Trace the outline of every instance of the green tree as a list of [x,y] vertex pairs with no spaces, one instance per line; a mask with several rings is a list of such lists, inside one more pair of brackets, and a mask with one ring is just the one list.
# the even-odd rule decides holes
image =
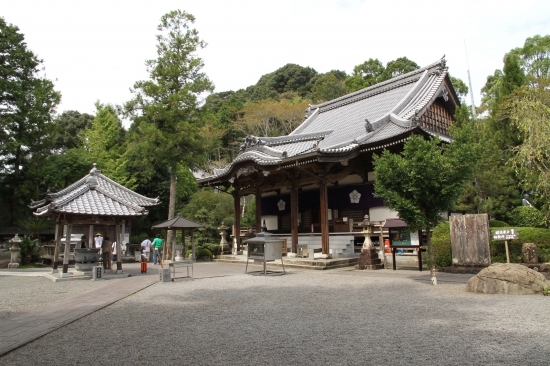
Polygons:
[[[24,175],[31,170],[31,159],[35,167],[39,167],[48,154],[51,146],[49,139],[45,138],[51,131],[52,116],[61,97],[59,93],[55,91],[53,83],[49,80],[42,76],[43,63],[27,46],[24,40],[24,35],[20,33],[18,27],[7,23],[4,18],[0,18],[0,160],[2,164],[0,170],[5,191],[11,197],[5,197],[4,201],[10,202],[11,207],[7,210],[10,214],[9,221],[14,222],[20,210],[26,206],[32,197],[36,195],[36,182],[29,182],[30,177]],[[39,176],[35,174],[33,180]],[[29,183],[25,189],[25,182]]]
[[123,185],[131,189],[135,189],[135,178],[131,177],[127,170],[128,159],[126,150],[125,131],[122,126],[122,122],[117,116],[115,107],[96,102],[96,115],[92,122],[91,128],[86,128],[82,134],[82,141],[84,149],[89,152],[91,157],[98,165],[103,174]]
[[54,126],[54,131],[52,132],[53,148],[59,150],[67,150],[73,148],[77,148],[82,146],[82,142],[80,135],[86,128],[90,129],[94,118],[92,115],[85,113],[81,113],[77,111],[72,110],[66,111],[56,117],[53,122]]
[[346,92],[349,93],[365,88],[383,81],[383,76],[385,69],[382,63],[378,59],[374,59],[370,58],[370,59],[361,64],[355,66],[352,75],[348,78],[346,78],[345,83]]
[[527,190],[533,188],[535,192],[535,197],[542,202],[545,216],[550,218],[550,187],[548,183],[550,176],[550,79],[540,79],[537,83],[532,86],[526,85],[517,89],[506,102],[503,108],[513,124],[520,132],[522,143],[514,148],[512,162],[518,174],[523,177],[522,181],[523,187]]
[[346,91],[344,81],[340,79],[340,81],[333,73],[327,73],[317,79],[314,84],[312,90],[312,98],[314,102],[322,102],[330,100],[335,99],[346,94]]
[[437,284],[431,240],[431,230],[442,220],[441,213],[448,212],[460,194],[461,188],[465,181],[470,179],[473,163],[476,159],[476,152],[469,144],[471,137],[471,130],[464,128],[457,134],[455,142],[443,147],[440,140],[436,139],[427,140],[418,136],[413,136],[405,143],[403,151],[399,154],[393,154],[386,150],[379,156],[374,155],[375,175],[375,195],[382,198],[387,206],[399,213],[399,217],[405,221],[411,230],[425,230],[430,260],[430,272],[433,284]]
[[383,73],[383,80],[388,80],[397,76],[402,75],[420,68],[419,65],[405,57],[401,57],[397,59],[389,62],[388,62]]
[[130,131],[131,142],[130,147],[131,156],[141,163],[144,175],[153,176],[156,166],[167,166],[170,177],[170,194],[168,212],[168,218],[173,218],[175,214],[177,191],[177,174],[181,165],[194,169],[204,160],[212,140],[218,137],[203,134],[203,122],[199,115],[200,94],[213,90],[213,85],[206,75],[201,71],[204,65],[203,60],[196,55],[197,51],[205,47],[206,43],[199,38],[197,30],[190,27],[196,21],[194,16],[184,11],[176,10],[163,15],[157,29],[162,33],[157,36],[157,58],[146,62],[150,76],[150,80],[136,82],[134,86],[136,97],[125,106],[133,121]]

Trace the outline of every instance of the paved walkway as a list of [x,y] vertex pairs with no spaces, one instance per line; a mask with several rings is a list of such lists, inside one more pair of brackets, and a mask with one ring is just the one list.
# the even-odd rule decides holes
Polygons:
[[[28,312],[19,314],[7,319],[0,320],[0,356],[5,354],[42,336],[114,303],[122,299],[159,282],[159,265],[149,265],[147,274],[140,274],[139,263],[123,264],[124,271],[130,274],[130,277],[108,280],[106,285],[96,289],[55,302]],[[222,277],[244,274],[245,264],[213,263],[194,263],[193,278],[178,279],[175,281],[191,281],[203,278]],[[326,273],[333,273],[346,274],[358,276],[411,277],[418,281],[429,283],[429,272],[384,270],[378,271],[354,271],[352,267],[326,271]],[[443,281],[466,283],[468,276],[438,274],[439,279]],[[35,271],[31,272],[1,271],[0,275],[12,275],[17,272],[20,276],[41,274]]]
[[[145,288],[159,282],[159,271],[160,265],[149,264],[147,274],[141,274],[139,263],[126,264],[122,265],[125,272],[131,274],[131,277],[109,280],[106,286],[58,301],[25,313],[19,314],[8,319],[0,320],[0,356],[9,352],[61,327],[112,304]],[[206,263],[195,263],[194,268],[193,279],[212,277],[225,276],[244,273],[244,267],[239,265]],[[0,275],[41,276],[45,271],[2,271]]]

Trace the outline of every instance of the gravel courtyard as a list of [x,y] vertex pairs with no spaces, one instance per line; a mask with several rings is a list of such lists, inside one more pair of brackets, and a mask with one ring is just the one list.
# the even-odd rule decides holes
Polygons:
[[174,283],[156,284],[34,341],[0,358],[0,364],[7,365],[337,365],[550,365],[550,297],[533,296],[478,295],[465,292],[464,278],[454,282],[457,275],[441,275],[439,286],[431,286],[412,271],[309,271],[294,270],[283,276],[259,276],[240,274],[222,277],[178,280]]

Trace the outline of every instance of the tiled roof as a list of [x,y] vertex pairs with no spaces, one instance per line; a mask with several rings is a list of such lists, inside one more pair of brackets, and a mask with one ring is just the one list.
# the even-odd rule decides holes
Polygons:
[[161,202],[157,199],[153,199],[140,195],[108,178],[101,173],[94,163],[94,167],[89,174],[73,184],[58,192],[54,193],[48,193],[45,199],[31,202],[30,207],[37,210],[33,213],[37,216],[45,216],[51,213],[65,213],[91,215],[122,216],[142,216],[148,213],[145,207],[156,206]]
[[[444,58],[430,65],[411,72],[319,105],[310,106],[306,112],[306,120],[289,135],[272,138],[248,136],[241,147],[241,152],[234,161],[223,169],[215,170],[213,176],[199,179],[199,183],[222,178],[231,171],[235,164],[249,160],[259,165],[271,166],[281,164],[310,153],[329,154],[349,153],[389,139],[396,138],[417,129],[430,133],[417,123],[420,116],[438,96],[448,93],[444,81],[448,76]],[[442,136],[443,140],[449,140],[447,136]]]

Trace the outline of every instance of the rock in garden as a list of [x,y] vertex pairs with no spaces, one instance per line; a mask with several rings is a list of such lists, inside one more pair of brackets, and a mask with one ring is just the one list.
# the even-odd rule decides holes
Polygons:
[[550,281],[546,280],[544,275],[519,264],[511,264],[495,263],[479,272],[478,274],[470,279],[467,284],[466,290],[470,292],[490,294],[510,294],[517,295],[542,294],[544,288],[550,287]]

